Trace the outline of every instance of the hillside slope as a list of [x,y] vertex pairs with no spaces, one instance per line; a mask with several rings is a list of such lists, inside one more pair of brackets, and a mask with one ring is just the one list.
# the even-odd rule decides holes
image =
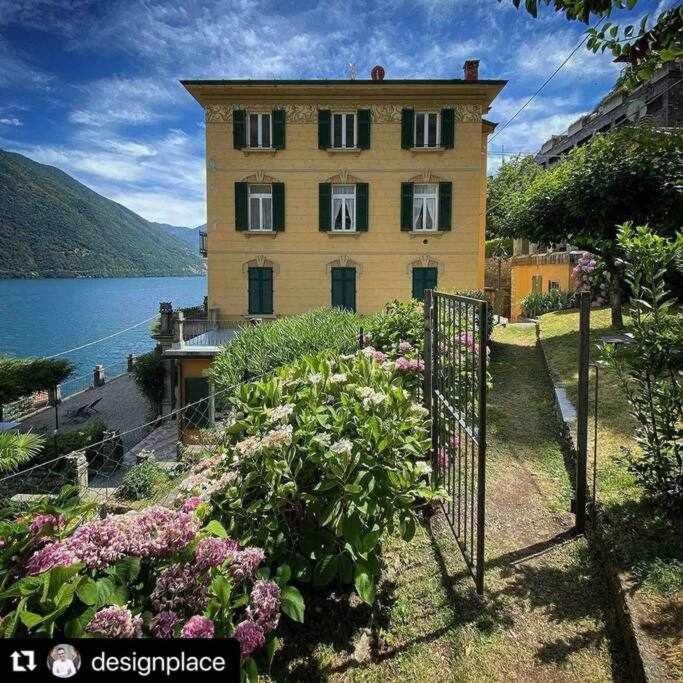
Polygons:
[[57,168],[35,162],[22,155],[0,150],[0,277],[80,277],[170,276],[199,274],[203,272],[203,263],[194,247],[122,206],[96,193]]

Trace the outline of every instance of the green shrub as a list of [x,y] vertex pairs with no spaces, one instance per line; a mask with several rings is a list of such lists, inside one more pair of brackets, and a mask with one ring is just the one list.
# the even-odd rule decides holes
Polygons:
[[512,255],[513,251],[513,240],[509,237],[499,237],[486,240],[485,247],[485,254],[486,258],[499,257],[507,257]]
[[371,317],[364,327],[368,344],[378,349],[386,351],[395,350],[400,342],[408,342],[416,348],[422,348],[424,333],[424,308],[423,303],[414,299],[404,301],[395,300],[386,304],[382,311]]
[[162,355],[160,351],[156,349],[155,350],[142,355],[138,357],[137,362],[134,368],[134,378],[136,383],[144,395],[152,404],[158,408],[162,401],[164,394],[164,384],[165,372]]
[[522,313],[525,317],[532,318],[536,318],[546,313],[568,309],[574,307],[576,298],[574,292],[564,292],[557,289],[553,289],[547,293],[529,293],[522,301]]
[[665,275],[667,267],[683,258],[683,234],[671,241],[657,235],[645,227],[633,228],[629,223],[619,227],[618,243],[626,257],[626,279],[632,290],[630,339],[632,343],[616,348],[613,344],[602,347],[602,358],[614,372],[629,404],[630,412],[637,423],[635,438],[641,450],[626,448],[624,454],[630,470],[649,496],[656,502],[678,512],[683,504],[683,428],[681,420],[683,401],[683,386],[679,380],[683,365],[683,317],[677,308],[675,299],[667,289]]
[[[488,297],[485,291],[481,290],[457,290],[454,294],[480,300],[488,301]],[[494,315],[493,306],[489,304],[487,308],[487,337],[489,341],[493,332],[494,322]],[[476,314],[475,320],[479,317]]]
[[87,447],[99,442],[103,439],[104,432],[107,431],[107,424],[100,418],[94,418],[83,425],[80,429],[68,432],[60,433],[57,438],[56,449],[55,448],[55,441],[52,437],[48,439],[39,458],[40,462],[50,460],[57,456],[71,453],[77,451],[86,451],[86,455],[90,460],[90,454]]
[[6,356],[0,356],[0,405],[8,403],[39,391],[51,388],[61,383],[73,372],[74,366],[69,360],[58,358],[18,358]]
[[332,357],[329,353],[305,358],[266,380],[242,385],[232,400],[236,419],[224,434],[225,456],[183,482],[188,494],[195,495],[212,487],[214,511],[231,535],[262,547],[276,562],[288,561],[296,579],[322,585],[335,581],[345,584],[353,581],[360,596],[367,602],[373,602],[383,535],[398,529],[406,540],[416,532],[416,502],[435,496],[427,480],[431,468],[425,461],[430,446],[424,408],[413,402],[394,363],[374,354],[358,352],[355,356]]
[[297,360],[305,355],[325,351],[346,353],[358,348],[358,336],[361,324],[360,319],[353,313],[339,309],[319,309],[304,314],[280,319],[273,322],[241,328],[238,334],[217,356],[212,367],[212,378],[218,390],[233,386],[249,377],[257,377]]
[[150,497],[158,486],[168,481],[168,475],[162,467],[152,459],[140,463],[131,468],[125,475],[121,483],[116,492],[117,496],[122,499],[136,501]]

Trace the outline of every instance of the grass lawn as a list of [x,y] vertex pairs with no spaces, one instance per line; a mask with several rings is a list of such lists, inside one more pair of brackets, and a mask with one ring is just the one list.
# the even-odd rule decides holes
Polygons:
[[567,512],[570,488],[559,440],[559,429],[552,410],[552,395],[532,326],[514,325],[496,331],[491,366],[495,386],[489,397],[489,449],[487,483],[486,597],[479,600],[452,536],[440,513],[423,525],[409,544],[393,537],[384,548],[386,568],[377,603],[372,610],[345,592],[307,597],[306,625],[285,624],[282,649],[276,655],[273,671],[274,680],[319,681],[593,681],[624,680],[619,644],[612,635],[605,601],[606,589],[584,539],[571,534],[572,516]]
[[[600,370],[597,430],[598,436],[597,499],[606,512],[608,541],[619,566],[630,574],[638,609],[644,610],[638,617],[657,642],[660,657],[670,664],[672,678],[683,677],[683,520],[665,515],[650,505],[628,471],[622,455],[622,448],[638,449],[633,437],[635,424],[629,413],[628,405],[616,380],[608,371]],[[577,400],[578,311],[562,311],[542,316],[540,320],[541,337],[553,375],[566,390],[575,405]],[[591,353],[594,359],[597,355],[596,345],[602,336],[611,332],[609,310],[602,309],[591,312]],[[591,387],[589,417],[589,459],[591,463],[594,431],[594,393]],[[591,383],[595,379],[591,370]]]

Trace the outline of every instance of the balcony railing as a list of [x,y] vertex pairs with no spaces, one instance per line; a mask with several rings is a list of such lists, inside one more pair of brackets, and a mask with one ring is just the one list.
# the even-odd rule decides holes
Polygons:
[[199,248],[199,252],[202,257],[207,258],[207,231],[200,231],[199,234],[200,241]]
[[184,319],[180,317],[175,320],[175,329],[176,343],[180,348],[193,347],[206,347],[213,348],[222,346],[229,342],[236,332],[236,325],[234,321],[215,319]]

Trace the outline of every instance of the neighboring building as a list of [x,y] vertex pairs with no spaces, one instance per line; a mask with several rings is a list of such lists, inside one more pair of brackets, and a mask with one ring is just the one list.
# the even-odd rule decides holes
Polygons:
[[522,313],[522,302],[529,293],[546,293],[554,289],[565,292],[575,290],[575,285],[572,278],[572,272],[578,260],[583,252],[573,252],[563,251],[561,252],[538,253],[527,255],[514,256],[509,260],[510,266],[510,289],[511,303],[510,318],[515,321]]
[[[373,80],[298,80],[182,81],[184,86],[206,111],[207,233],[204,247],[208,262],[208,317],[219,325],[293,315],[318,307],[336,306],[367,314],[378,311],[387,300],[422,296],[427,287],[448,291],[484,288],[487,138],[496,126],[483,118],[506,81],[478,79],[478,61],[465,63],[465,78],[448,80],[383,80],[381,67],[373,69]],[[180,359],[181,377],[188,378],[192,349],[186,345],[166,352]],[[204,369],[218,349],[201,348]],[[198,389],[194,385],[180,391],[196,397]],[[193,362],[192,377],[203,371]]]
[[683,125],[683,62],[679,61],[667,64],[656,72],[651,79],[629,93],[619,90],[613,91],[604,98],[594,111],[574,122],[564,135],[554,136],[544,143],[536,157],[537,162],[547,168],[572,149],[587,143],[595,134],[626,125],[640,124],[648,124],[660,127],[679,127]]

